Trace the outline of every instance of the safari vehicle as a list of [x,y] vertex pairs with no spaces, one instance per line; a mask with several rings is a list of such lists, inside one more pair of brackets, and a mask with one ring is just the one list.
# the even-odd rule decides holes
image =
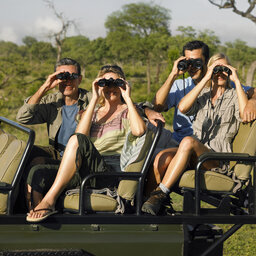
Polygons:
[[[154,148],[161,133],[162,125],[160,122],[155,133],[149,133],[147,145],[140,155],[137,165],[133,166],[127,171],[117,175],[122,179],[119,184],[118,190],[125,203],[135,202],[133,211],[128,210],[122,214],[115,214],[117,203],[115,199],[103,194],[87,193],[86,187],[93,175],[86,177],[77,193],[63,196],[61,203],[62,210],[40,223],[31,224],[26,221],[26,210],[22,209],[21,204],[22,179],[26,163],[35,139],[35,131],[0,116],[0,244],[0,255],[173,255],[182,255],[186,256],[199,255],[223,255],[223,242],[235,232],[244,224],[256,224],[256,177],[255,173],[256,161],[256,145],[255,141],[256,133],[256,122],[249,124],[241,124],[239,131],[233,142],[234,153],[209,153],[202,155],[199,159],[196,170],[187,170],[178,182],[176,192],[183,196],[183,209],[173,215],[151,216],[141,212],[145,179]],[[234,189],[237,183],[230,177],[217,173],[201,170],[202,163],[210,159],[230,160],[232,169],[240,183],[241,187],[238,191]],[[214,224],[234,224],[225,234]],[[99,174],[105,177],[112,174]]]

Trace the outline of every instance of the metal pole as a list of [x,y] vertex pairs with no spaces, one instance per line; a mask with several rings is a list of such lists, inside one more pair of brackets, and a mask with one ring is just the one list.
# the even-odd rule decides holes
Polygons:
[[242,224],[237,224],[233,226],[232,225],[232,229],[231,227],[227,232],[222,235],[222,237],[217,240],[207,249],[206,250],[203,254],[200,255],[202,256],[206,256],[214,250],[215,248],[226,240],[234,233],[240,228],[244,225]]

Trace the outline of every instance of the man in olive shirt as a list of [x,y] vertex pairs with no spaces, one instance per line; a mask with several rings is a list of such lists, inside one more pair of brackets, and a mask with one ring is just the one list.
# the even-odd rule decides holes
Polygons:
[[[75,131],[77,123],[75,119],[77,114],[78,113],[86,108],[91,98],[91,93],[84,89],[79,88],[82,79],[80,66],[78,62],[69,58],[64,58],[55,64],[55,72],[49,75],[43,85],[41,85],[35,94],[25,100],[24,105],[19,110],[16,119],[23,124],[29,125],[46,123],[49,137],[49,146],[42,146],[34,145],[31,153],[23,176],[24,182],[31,168],[36,165],[47,165],[50,170],[52,165],[55,165],[59,163],[67,142],[69,138]],[[31,206],[31,190],[28,186],[26,194],[29,209]],[[54,88],[58,88],[58,92],[52,93],[47,93]],[[33,192],[33,197],[36,196]]]
[[[80,66],[79,63],[74,60],[67,58],[63,58],[55,66],[55,72],[49,75],[44,84],[40,86],[36,93],[32,96],[25,100],[24,105],[19,110],[16,118],[20,123],[29,125],[46,123],[49,137],[49,147],[36,146],[35,145],[30,158],[37,156],[42,156],[55,159],[59,159],[59,153],[62,154],[68,139],[74,132],[76,127],[75,117],[78,112],[85,109],[88,104],[91,97],[91,93],[84,89],[79,88],[82,79]],[[54,93],[45,94],[58,86],[59,92]]]

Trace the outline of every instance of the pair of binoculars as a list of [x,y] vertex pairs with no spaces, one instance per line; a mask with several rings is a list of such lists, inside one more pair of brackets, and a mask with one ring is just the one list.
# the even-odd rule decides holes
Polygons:
[[56,75],[56,78],[62,80],[74,80],[78,78],[79,76],[79,74],[75,73],[70,74],[69,72],[62,72],[64,73],[60,73]]
[[218,74],[216,73],[222,72],[223,73],[224,72],[228,74],[229,75],[232,73],[230,69],[228,67],[224,66],[215,66],[213,70],[213,74]]
[[201,69],[203,67],[203,63],[201,59],[186,59],[179,61],[178,66],[177,64],[178,69],[182,71],[187,70],[189,66],[192,66],[192,68]]
[[111,78],[109,79],[101,79],[97,81],[97,85],[101,87],[108,86],[114,86],[123,87],[121,88],[125,89],[125,81],[121,79],[117,78],[119,79],[115,79]]

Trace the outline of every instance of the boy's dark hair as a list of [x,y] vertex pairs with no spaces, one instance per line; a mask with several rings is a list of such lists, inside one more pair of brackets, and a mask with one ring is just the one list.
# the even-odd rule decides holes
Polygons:
[[191,41],[187,43],[183,46],[183,56],[185,56],[185,50],[189,50],[191,51],[197,49],[202,49],[203,56],[205,57],[205,62],[207,65],[209,58],[209,49],[208,45],[203,42],[198,40],[193,40],[195,41]]
[[76,61],[70,58],[64,58],[60,60],[55,64],[55,69],[54,69],[56,72],[57,67],[65,65],[70,65],[75,66],[77,70],[77,74],[81,75],[81,69],[80,64]]

